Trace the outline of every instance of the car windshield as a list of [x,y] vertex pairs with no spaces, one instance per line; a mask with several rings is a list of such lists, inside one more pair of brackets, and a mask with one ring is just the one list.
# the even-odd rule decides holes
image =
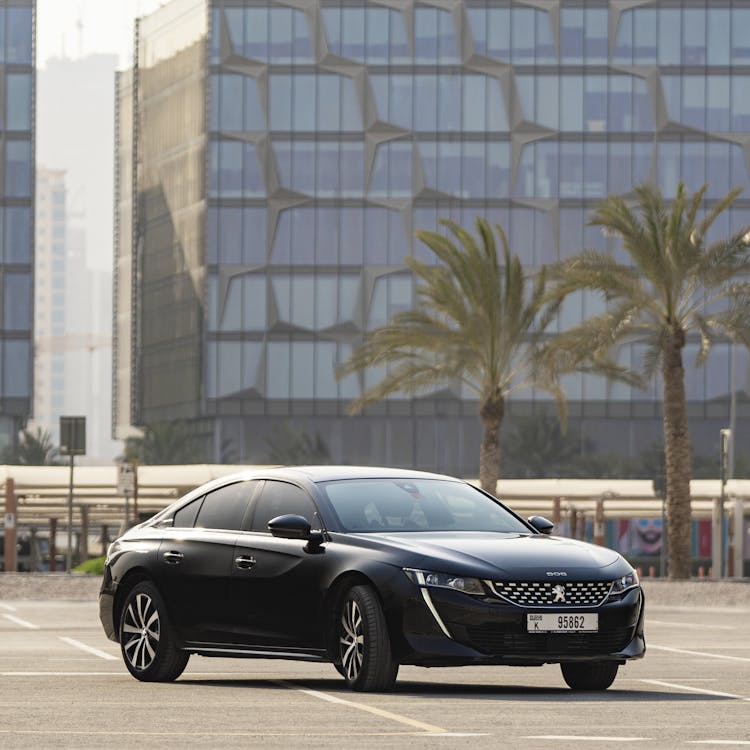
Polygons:
[[321,483],[320,487],[328,499],[344,531],[360,533],[432,531],[473,531],[530,533],[530,529],[498,503],[470,485],[455,481],[432,479],[412,479],[385,478],[381,479],[348,479]]

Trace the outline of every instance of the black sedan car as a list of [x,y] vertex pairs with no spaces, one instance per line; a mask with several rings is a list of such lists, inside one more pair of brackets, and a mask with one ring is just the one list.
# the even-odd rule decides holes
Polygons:
[[439,666],[560,664],[565,681],[572,689],[603,690],[610,686],[621,664],[644,655],[644,599],[636,572],[619,554],[608,549],[550,535],[552,523],[536,516],[526,521],[490,495],[465,482],[445,476],[404,470],[343,467],[308,467],[239,473],[201,486],[116,540],[110,547],[100,597],[100,617],[108,637],[119,642],[126,667],[140,681],[170,681],[182,674],[190,655],[296,659],[332,662],[353,690],[382,691],[392,688],[400,665]]

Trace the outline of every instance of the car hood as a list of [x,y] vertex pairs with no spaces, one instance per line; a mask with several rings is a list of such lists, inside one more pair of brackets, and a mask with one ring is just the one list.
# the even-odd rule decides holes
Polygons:
[[[453,572],[490,578],[501,577],[510,579],[516,576],[538,578],[543,581],[558,577],[599,579],[617,577],[631,568],[618,553],[607,548],[570,539],[536,534],[531,535],[472,532],[451,533],[445,532],[377,534],[383,544],[398,546],[401,550],[413,552],[415,557],[425,559],[414,563],[439,572]],[[624,567],[623,573],[618,569]]]

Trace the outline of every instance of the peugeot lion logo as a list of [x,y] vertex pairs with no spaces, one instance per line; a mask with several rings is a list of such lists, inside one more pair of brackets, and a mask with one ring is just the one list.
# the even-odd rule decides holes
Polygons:
[[561,602],[565,602],[565,589],[563,585],[559,584],[553,587],[552,592],[554,595],[554,603]]

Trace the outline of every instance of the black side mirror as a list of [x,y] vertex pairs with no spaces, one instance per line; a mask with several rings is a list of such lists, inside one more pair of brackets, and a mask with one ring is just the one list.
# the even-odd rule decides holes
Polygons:
[[274,518],[269,521],[267,525],[268,529],[274,537],[307,541],[309,545],[315,546],[321,544],[324,540],[322,532],[312,532],[310,523],[304,516],[293,514],[286,514]]
[[547,535],[551,534],[556,524],[543,517],[539,516],[532,516],[528,518],[528,522],[539,532]]

